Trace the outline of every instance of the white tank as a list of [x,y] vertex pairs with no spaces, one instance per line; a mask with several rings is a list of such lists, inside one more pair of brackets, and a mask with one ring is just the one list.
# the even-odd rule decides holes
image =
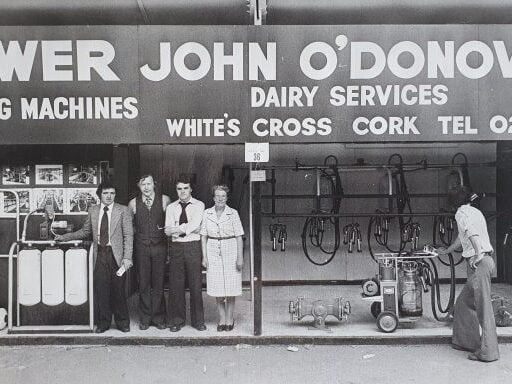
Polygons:
[[20,305],[31,306],[37,304],[41,301],[41,252],[37,249],[24,249],[19,252],[18,257],[18,300]]
[[87,250],[80,248],[71,248],[65,252],[65,303],[75,306],[81,305],[87,302],[88,296],[88,267]]
[[41,273],[42,289],[42,302],[47,305],[54,306],[64,302],[64,252],[60,249],[45,249],[42,253],[41,257],[42,263]]

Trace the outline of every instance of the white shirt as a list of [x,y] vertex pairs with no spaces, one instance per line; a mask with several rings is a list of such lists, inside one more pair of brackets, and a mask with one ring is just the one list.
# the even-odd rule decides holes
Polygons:
[[179,199],[168,205],[166,209],[165,227],[178,227],[185,233],[185,237],[179,237],[179,235],[173,235],[171,238],[173,242],[183,242],[200,241],[200,231],[203,213],[205,208],[204,203],[192,197],[185,209],[188,223],[186,223],[179,225],[179,220],[182,210]]
[[469,258],[475,255],[478,252],[474,249],[469,238],[473,236],[478,236],[482,252],[492,253],[494,251],[489,238],[486,221],[481,211],[467,204],[459,207],[455,215],[456,222],[457,222],[459,237],[463,249],[462,256],[465,258]]
[[[113,207],[113,202],[112,204],[107,206],[109,208],[108,209],[107,214],[109,227],[108,225],[108,231],[109,237],[107,245],[111,247],[110,239],[110,235],[111,235],[110,231],[111,219]],[[100,209],[98,223],[98,244],[100,244],[100,242],[101,220],[103,216],[104,212],[104,207],[107,205],[105,205],[101,202]]]

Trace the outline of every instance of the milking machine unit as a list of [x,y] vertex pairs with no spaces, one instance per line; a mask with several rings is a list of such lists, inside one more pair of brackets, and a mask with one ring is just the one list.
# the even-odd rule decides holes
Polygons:
[[[82,246],[82,240],[56,243],[53,239],[57,231],[65,232],[71,230],[71,226],[65,221],[55,221],[55,213],[50,205],[36,209],[25,216],[21,238],[12,244],[9,251],[8,328],[9,333],[44,332],[92,332],[94,316],[93,311],[92,258]],[[87,325],[44,325],[22,324],[21,314],[22,306],[26,308],[42,304],[38,310],[43,310],[49,314],[53,313],[52,307],[58,306],[61,312],[61,305],[75,307],[83,305],[89,302],[89,317]],[[35,213],[43,213],[45,218],[40,227],[40,234],[41,240],[26,240],[29,218]],[[16,322],[13,322],[13,306],[16,302]],[[14,277],[14,253],[17,261],[16,277]],[[14,295],[14,285],[16,281],[16,299]]]
[[422,291],[426,292],[430,277],[427,268],[426,260],[438,257],[433,247],[425,246],[422,251],[416,251],[403,254],[393,253],[376,253],[379,267],[379,277],[368,281],[363,284],[363,300],[372,301],[371,312],[377,319],[377,325],[380,330],[387,333],[394,332],[400,323],[413,322],[420,318],[423,312],[422,301]]
[[277,244],[280,244],[280,249],[282,252],[286,251],[287,232],[286,225],[279,223],[274,224],[270,224],[269,227],[270,236],[270,240],[272,244],[272,251],[277,251]]

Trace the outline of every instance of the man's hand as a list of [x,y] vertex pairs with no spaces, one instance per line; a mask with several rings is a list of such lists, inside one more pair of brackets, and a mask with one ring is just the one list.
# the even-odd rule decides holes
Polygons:
[[131,268],[133,264],[131,260],[126,259],[122,259],[122,264],[125,268],[127,272],[130,268]]
[[440,248],[436,248],[436,253],[437,251],[438,255],[443,256],[448,255],[450,253],[447,248],[443,247],[438,247]]
[[203,257],[202,260],[202,265],[207,271],[208,269],[208,261],[206,257]]
[[58,242],[63,241],[64,241],[63,239],[63,235],[61,235],[57,234],[56,236],[55,234],[54,240]]
[[236,267],[237,271],[242,271],[243,265],[243,258],[239,257],[238,256],[236,263]]
[[469,261],[470,266],[472,269],[476,269],[478,263],[483,259],[484,255],[485,254],[477,254],[473,256],[472,256]]

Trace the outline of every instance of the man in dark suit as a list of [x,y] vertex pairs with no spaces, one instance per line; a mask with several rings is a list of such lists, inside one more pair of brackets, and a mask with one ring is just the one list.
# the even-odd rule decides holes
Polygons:
[[96,312],[96,333],[102,333],[110,328],[113,313],[117,328],[123,332],[130,332],[130,322],[127,304],[124,291],[126,271],[132,266],[133,236],[132,216],[128,207],[114,202],[116,190],[113,184],[109,180],[100,184],[96,192],[100,199],[101,203],[90,208],[85,222],[82,228],[75,232],[56,236],[55,241],[65,241],[92,238],[93,242],[94,284],[94,293]]

